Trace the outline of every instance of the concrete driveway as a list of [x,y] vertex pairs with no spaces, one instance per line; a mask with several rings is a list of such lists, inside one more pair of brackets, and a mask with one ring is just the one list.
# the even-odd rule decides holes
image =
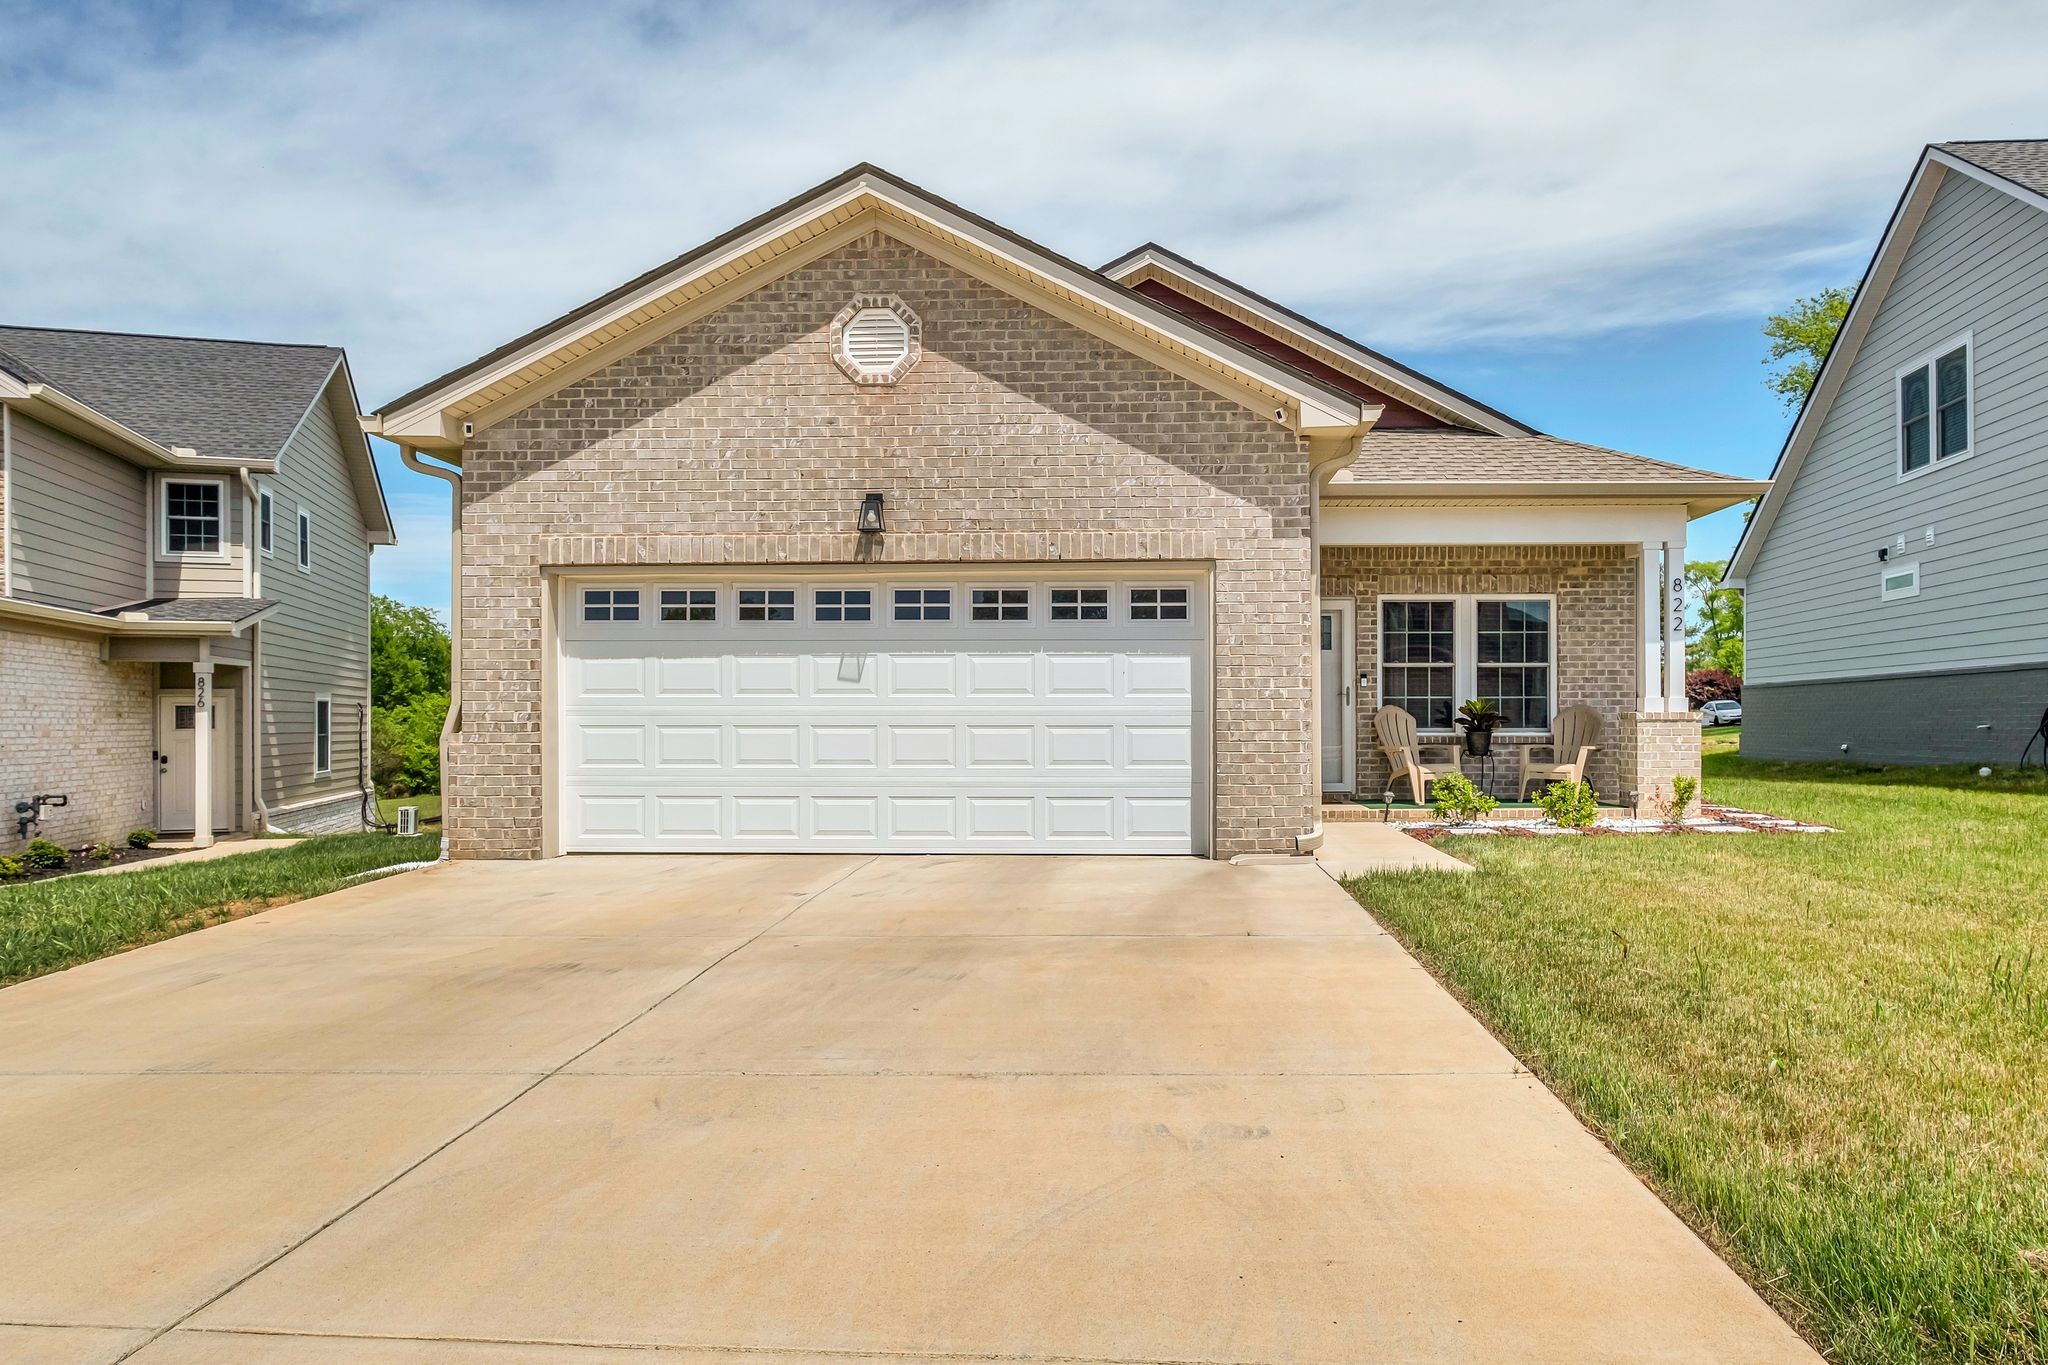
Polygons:
[[1792,1333],[1315,866],[1240,867],[1177,859],[761,857],[575,859],[443,866],[267,913],[0,992],[0,1358],[14,1363],[603,1365],[607,1362],[1042,1361],[1815,1361]]

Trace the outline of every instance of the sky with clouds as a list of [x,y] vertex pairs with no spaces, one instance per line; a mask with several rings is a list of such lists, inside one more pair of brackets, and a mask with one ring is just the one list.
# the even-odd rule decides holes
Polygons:
[[[1102,3],[411,3],[54,5],[0,0],[0,317],[9,322],[344,344],[366,404],[375,406],[859,161],[873,161],[1076,259],[1099,262],[1152,238],[1555,434],[1735,473],[1766,473],[1789,419],[1762,384],[1760,317],[1797,295],[1857,278],[1923,142],[2048,134],[2048,5],[1983,3],[1290,5]],[[379,590],[445,607],[446,492],[382,455],[402,543],[374,557]],[[1725,555],[1738,526],[1727,513],[1694,526],[1695,553]]]

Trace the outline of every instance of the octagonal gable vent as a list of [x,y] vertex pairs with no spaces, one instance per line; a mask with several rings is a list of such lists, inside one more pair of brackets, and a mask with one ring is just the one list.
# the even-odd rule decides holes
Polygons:
[[834,320],[831,339],[833,360],[848,377],[861,384],[884,384],[896,382],[915,364],[920,354],[920,322],[916,315],[894,296],[873,295],[856,297]]

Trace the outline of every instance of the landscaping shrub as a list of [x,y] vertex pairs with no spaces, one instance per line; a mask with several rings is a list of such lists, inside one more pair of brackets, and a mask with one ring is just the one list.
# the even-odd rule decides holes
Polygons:
[[1496,799],[1478,789],[1468,778],[1458,773],[1450,773],[1436,779],[1431,786],[1434,812],[1441,818],[1458,823],[1470,823],[1497,807]]
[[69,854],[63,847],[49,840],[39,838],[32,841],[21,856],[24,864],[29,870],[44,871],[62,867],[69,862]]
[[115,849],[111,842],[101,841],[92,847],[89,856],[96,861],[105,862],[111,861],[115,855]]
[[126,843],[133,848],[149,848],[160,836],[158,830],[147,828],[132,829],[126,836]]
[[1740,700],[1742,695],[1742,679],[1729,671],[1717,668],[1704,668],[1688,672],[1685,681],[1686,696],[1690,707],[1697,709],[1714,700]]
[[21,856],[9,855],[0,855],[0,880],[19,878],[26,875],[28,869]]
[[1683,819],[1700,787],[1699,779],[1689,776],[1680,776],[1673,779],[1673,819]]
[[1549,784],[1539,794],[1535,802],[1553,823],[1565,828],[1583,828],[1591,825],[1597,816],[1598,807],[1594,792],[1587,782],[1571,783],[1560,781]]

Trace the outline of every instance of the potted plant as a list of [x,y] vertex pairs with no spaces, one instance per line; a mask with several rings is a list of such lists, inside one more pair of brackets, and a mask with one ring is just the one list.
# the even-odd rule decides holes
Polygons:
[[1483,699],[1475,698],[1459,706],[1454,722],[1462,729],[1464,751],[1468,756],[1483,757],[1490,754],[1492,735],[1502,718],[1498,707]]

